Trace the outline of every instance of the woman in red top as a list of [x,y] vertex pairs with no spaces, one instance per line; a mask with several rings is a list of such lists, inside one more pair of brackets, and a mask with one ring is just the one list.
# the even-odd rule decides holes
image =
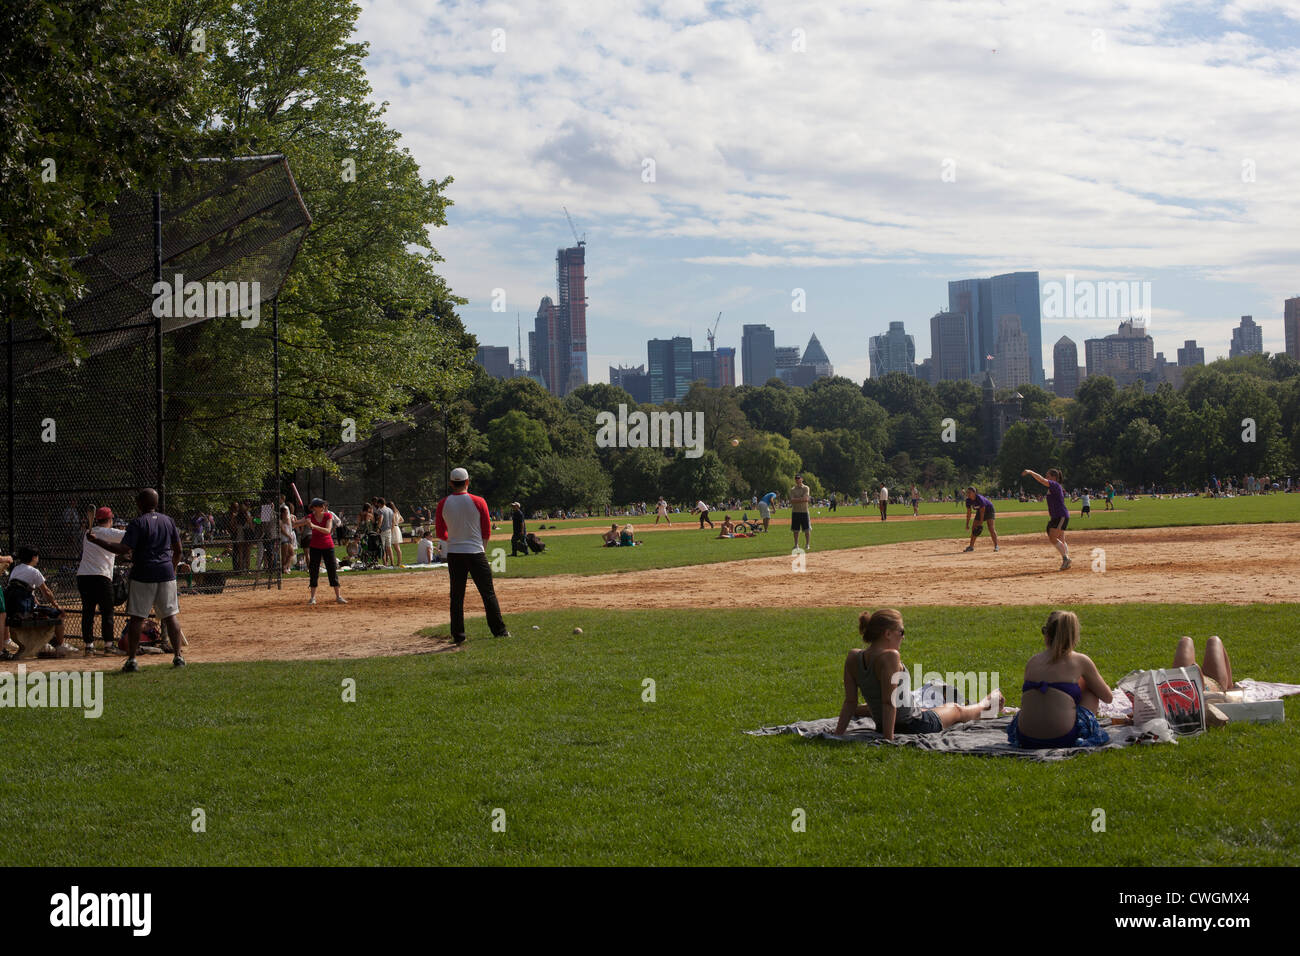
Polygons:
[[309,545],[310,596],[307,604],[315,606],[320,564],[324,560],[330,586],[334,589],[337,604],[349,603],[341,596],[338,578],[336,553],[332,530],[338,522],[338,517],[328,510],[325,501],[315,497],[311,502],[309,515],[294,521],[294,527],[310,526],[311,530]]

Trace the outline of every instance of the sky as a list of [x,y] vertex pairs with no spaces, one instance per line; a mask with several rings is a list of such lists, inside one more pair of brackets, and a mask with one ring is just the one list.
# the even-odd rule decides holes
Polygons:
[[[555,298],[555,250],[574,242],[562,205],[586,240],[590,381],[605,382],[610,364],[643,364],[647,339],[692,334],[697,350],[721,311],[716,344],[739,348],[742,324],[764,323],[776,330],[776,344],[804,347],[815,332],[839,374],[861,381],[868,375],[868,338],[900,320],[916,340],[917,362],[930,355],[929,317],[947,307],[947,280],[1035,269],[1042,282],[1150,282],[1148,331],[1171,362],[1185,339],[1196,338],[1210,360],[1227,354],[1231,330],[1246,313],[1262,326],[1266,351],[1283,350],[1282,303],[1300,290],[1300,0],[1209,2],[985,0],[887,0],[878,3],[552,2],[529,4],[364,0],[358,26],[374,96],[429,180],[450,176],[448,224],[430,231],[466,327],[482,344],[515,347],[517,312],[526,337],[543,294]],[[1050,378],[1052,345],[1064,334],[1078,342],[1115,332],[1121,316],[1043,316],[1043,365]]]

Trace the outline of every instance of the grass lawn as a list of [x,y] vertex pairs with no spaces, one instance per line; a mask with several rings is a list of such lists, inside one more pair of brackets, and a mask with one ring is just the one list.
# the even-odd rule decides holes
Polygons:
[[[790,511],[781,510],[773,518],[770,531],[750,539],[717,540],[716,531],[698,530],[698,520],[686,515],[673,517],[674,525],[684,523],[691,531],[640,535],[643,545],[632,549],[608,549],[601,547],[600,534],[615,520],[621,527],[628,519],[578,519],[555,523],[561,528],[592,527],[591,535],[548,535],[539,531],[548,548],[541,557],[530,560],[507,558],[505,571],[495,573],[508,577],[534,577],[565,573],[586,575],[720,562],[791,553]],[[1130,502],[1117,499],[1115,511],[1105,513],[1097,500],[1090,518],[1078,517],[1078,503],[1071,503],[1071,532],[1104,529],[1300,521],[1300,493],[1225,499],[1146,499]],[[835,517],[866,517],[866,522],[818,523],[830,513],[813,514],[813,550],[823,551],[917,540],[949,539],[966,544],[965,511],[948,504],[931,503],[920,506],[922,515],[943,515],[952,521],[913,521],[910,508],[891,507],[889,521],[879,522],[877,512],[859,508],[840,508]],[[1044,503],[996,502],[999,534],[1042,533],[1047,521],[1043,515],[1015,517],[1018,511],[1046,512]],[[494,548],[510,549],[510,522],[499,522],[488,546],[489,556]],[[229,569],[229,561],[210,553],[207,568],[217,571]],[[404,562],[415,563],[417,543],[409,538],[403,547]],[[637,530],[653,526],[653,516],[630,519]],[[306,571],[288,573],[285,578],[306,577]],[[378,574],[395,572],[378,569],[355,573]],[[338,548],[340,561],[347,555],[345,547]],[[529,522],[529,530],[536,530],[538,523]],[[723,514],[715,513],[715,525]]]
[[[1235,726],[1171,745],[1089,755],[1054,765],[742,734],[743,729],[837,712],[842,657],[857,637],[853,610],[814,611],[556,612],[512,616],[510,641],[473,636],[461,653],[314,663],[203,664],[105,676],[106,710],[96,721],[73,711],[7,710],[0,725],[0,797],[8,809],[0,833],[0,864],[246,864],[898,864],[1296,865],[1300,857],[1300,699],[1289,699],[1285,725]],[[1215,606],[1083,606],[1084,644],[1112,685],[1131,667],[1167,665],[1178,634],[1224,636],[1237,675],[1300,683],[1296,605]],[[1044,608],[908,609],[904,663],[928,670],[995,670],[1014,704],[1024,661],[1037,647]],[[206,811],[206,833],[191,832],[192,809]],[[341,702],[344,679],[356,680],[356,703]],[[1106,810],[1106,833],[1092,831],[1093,808]],[[791,832],[794,809],[806,811],[807,832]],[[656,681],[656,702],[642,702],[645,678]],[[505,832],[490,828],[494,807],[505,811]]]

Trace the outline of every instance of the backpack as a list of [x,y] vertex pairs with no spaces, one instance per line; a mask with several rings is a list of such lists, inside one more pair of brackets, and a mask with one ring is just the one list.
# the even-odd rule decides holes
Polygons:
[[[143,622],[140,643],[140,648],[152,648],[171,653],[170,643],[164,639],[160,626],[156,620],[149,618]],[[125,651],[129,650],[128,633],[129,623],[123,627],[119,640],[119,649]]]
[[545,549],[545,544],[540,541],[535,533],[528,533],[526,537],[526,542],[530,550],[535,553],[542,553]]

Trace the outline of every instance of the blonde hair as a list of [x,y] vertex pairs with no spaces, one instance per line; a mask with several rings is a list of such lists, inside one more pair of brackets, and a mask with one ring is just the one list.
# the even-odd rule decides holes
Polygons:
[[895,609],[880,609],[873,613],[865,611],[860,614],[858,625],[859,631],[865,642],[869,644],[880,638],[888,631],[894,628],[902,628],[903,624],[901,613]]
[[1054,661],[1062,659],[1072,653],[1079,642],[1081,629],[1078,617],[1073,611],[1052,611],[1043,630]]

